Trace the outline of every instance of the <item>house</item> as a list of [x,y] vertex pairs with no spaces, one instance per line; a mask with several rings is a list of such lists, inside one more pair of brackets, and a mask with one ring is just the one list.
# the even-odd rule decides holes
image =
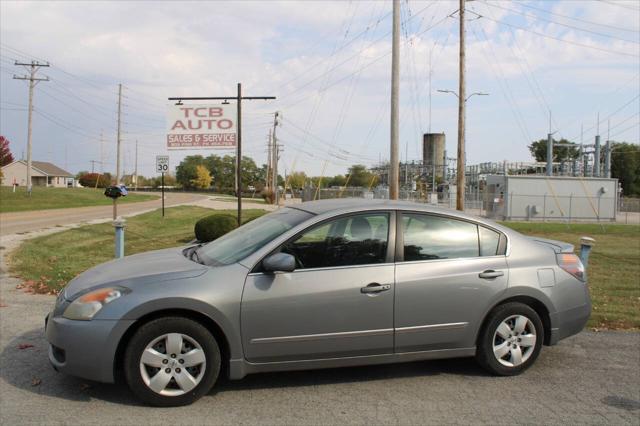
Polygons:
[[[74,176],[70,173],[49,162],[32,161],[31,176],[33,186],[64,187],[69,187],[73,186]],[[2,172],[3,176],[2,181],[2,186],[12,186],[15,182],[20,186],[26,186],[27,176],[27,160],[19,160],[2,167]]]

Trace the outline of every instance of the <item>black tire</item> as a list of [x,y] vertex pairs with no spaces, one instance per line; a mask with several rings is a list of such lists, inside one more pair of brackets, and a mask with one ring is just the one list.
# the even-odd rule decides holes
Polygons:
[[[494,375],[507,376],[511,376],[520,374],[532,365],[539,355],[544,339],[544,328],[541,320],[538,314],[530,307],[522,303],[510,302],[497,307],[490,313],[484,326],[480,332],[476,354],[476,359],[480,366]],[[504,321],[513,316],[523,316],[529,319],[535,330],[535,335],[536,339],[529,356],[525,361],[516,366],[507,366],[500,362],[494,352],[494,338],[496,335],[497,329]]]
[[[166,317],[153,320],[143,325],[137,330],[128,343],[124,357],[124,370],[127,383],[134,394],[145,403],[150,405],[167,407],[189,405],[210,391],[217,379],[220,371],[221,359],[219,347],[214,337],[203,325],[195,321],[181,317]],[[168,333],[179,333],[189,337],[199,344],[204,352],[206,363],[203,376],[198,384],[188,392],[175,396],[168,396],[157,393],[146,385],[142,376],[140,364],[143,352],[153,340]]]

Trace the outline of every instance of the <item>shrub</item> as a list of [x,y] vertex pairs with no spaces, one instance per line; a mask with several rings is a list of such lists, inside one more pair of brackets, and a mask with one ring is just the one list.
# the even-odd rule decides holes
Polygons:
[[237,219],[233,216],[226,214],[215,214],[203,218],[196,222],[194,231],[197,240],[201,242],[207,242],[212,241],[229,232],[237,227]]

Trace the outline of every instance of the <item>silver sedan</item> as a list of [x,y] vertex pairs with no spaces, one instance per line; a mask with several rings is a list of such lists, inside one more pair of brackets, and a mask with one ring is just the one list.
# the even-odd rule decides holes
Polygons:
[[122,376],[139,399],[156,406],[188,405],[211,390],[222,370],[233,380],[258,372],[325,368],[473,356],[481,366],[496,375],[516,375],[533,365],[543,345],[550,345],[581,330],[589,318],[591,306],[584,268],[569,243],[529,238],[499,224],[456,212],[410,203],[356,200],[337,200],[305,203],[281,209],[253,221],[208,244],[142,253],[100,265],[73,279],[61,293],[46,322],[50,361],[56,370],[91,380],[111,382]]

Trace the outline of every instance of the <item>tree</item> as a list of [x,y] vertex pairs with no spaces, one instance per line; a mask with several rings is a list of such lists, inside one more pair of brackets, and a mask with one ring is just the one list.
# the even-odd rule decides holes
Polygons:
[[288,183],[289,187],[295,189],[299,189],[304,187],[307,180],[307,177],[305,173],[301,171],[302,172],[297,172],[291,173],[288,177]]
[[96,186],[99,188],[105,188],[111,184],[112,176],[108,173],[102,174],[96,173],[84,172],[80,172],[77,176],[78,183],[84,187],[95,188]]
[[366,166],[357,164],[350,167],[348,173],[349,178],[348,186],[357,187],[368,187],[371,181],[373,174],[367,170]]
[[[555,162],[570,161],[579,157],[579,148],[576,144],[565,139],[561,139],[560,141],[554,141],[553,152],[553,161]],[[534,157],[537,162],[547,162],[547,139],[540,139],[540,140],[532,142],[528,147],[532,156]],[[573,147],[557,146],[555,143],[576,145]]]
[[203,156],[199,155],[192,155],[184,158],[181,163],[177,166],[176,171],[176,180],[182,187],[187,188],[194,188],[192,182],[198,179],[197,172],[197,166],[202,165],[207,166],[206,162]]
[[205,165],[196,165],[196,177],[191,181],[191,185],[196,188],[201,189],[208,189],[211,185],[211,176],[209,171]]
[[623,142],[612,142],[611,165],[612,178],[618,178],[621,184],[624,196],[631,197],[636,197],[640,196],[640,146],[634,144]]
[[10,150],[9,144],[10,144],[9,140],[3,136],[0,136],[0,167],[4,166],[13,162],[14,158]]
[[347,182],[347,178],[343,175],[337,175],[330,178],[326,178],[326,183],[328,187],[340,187],[344,186]]

